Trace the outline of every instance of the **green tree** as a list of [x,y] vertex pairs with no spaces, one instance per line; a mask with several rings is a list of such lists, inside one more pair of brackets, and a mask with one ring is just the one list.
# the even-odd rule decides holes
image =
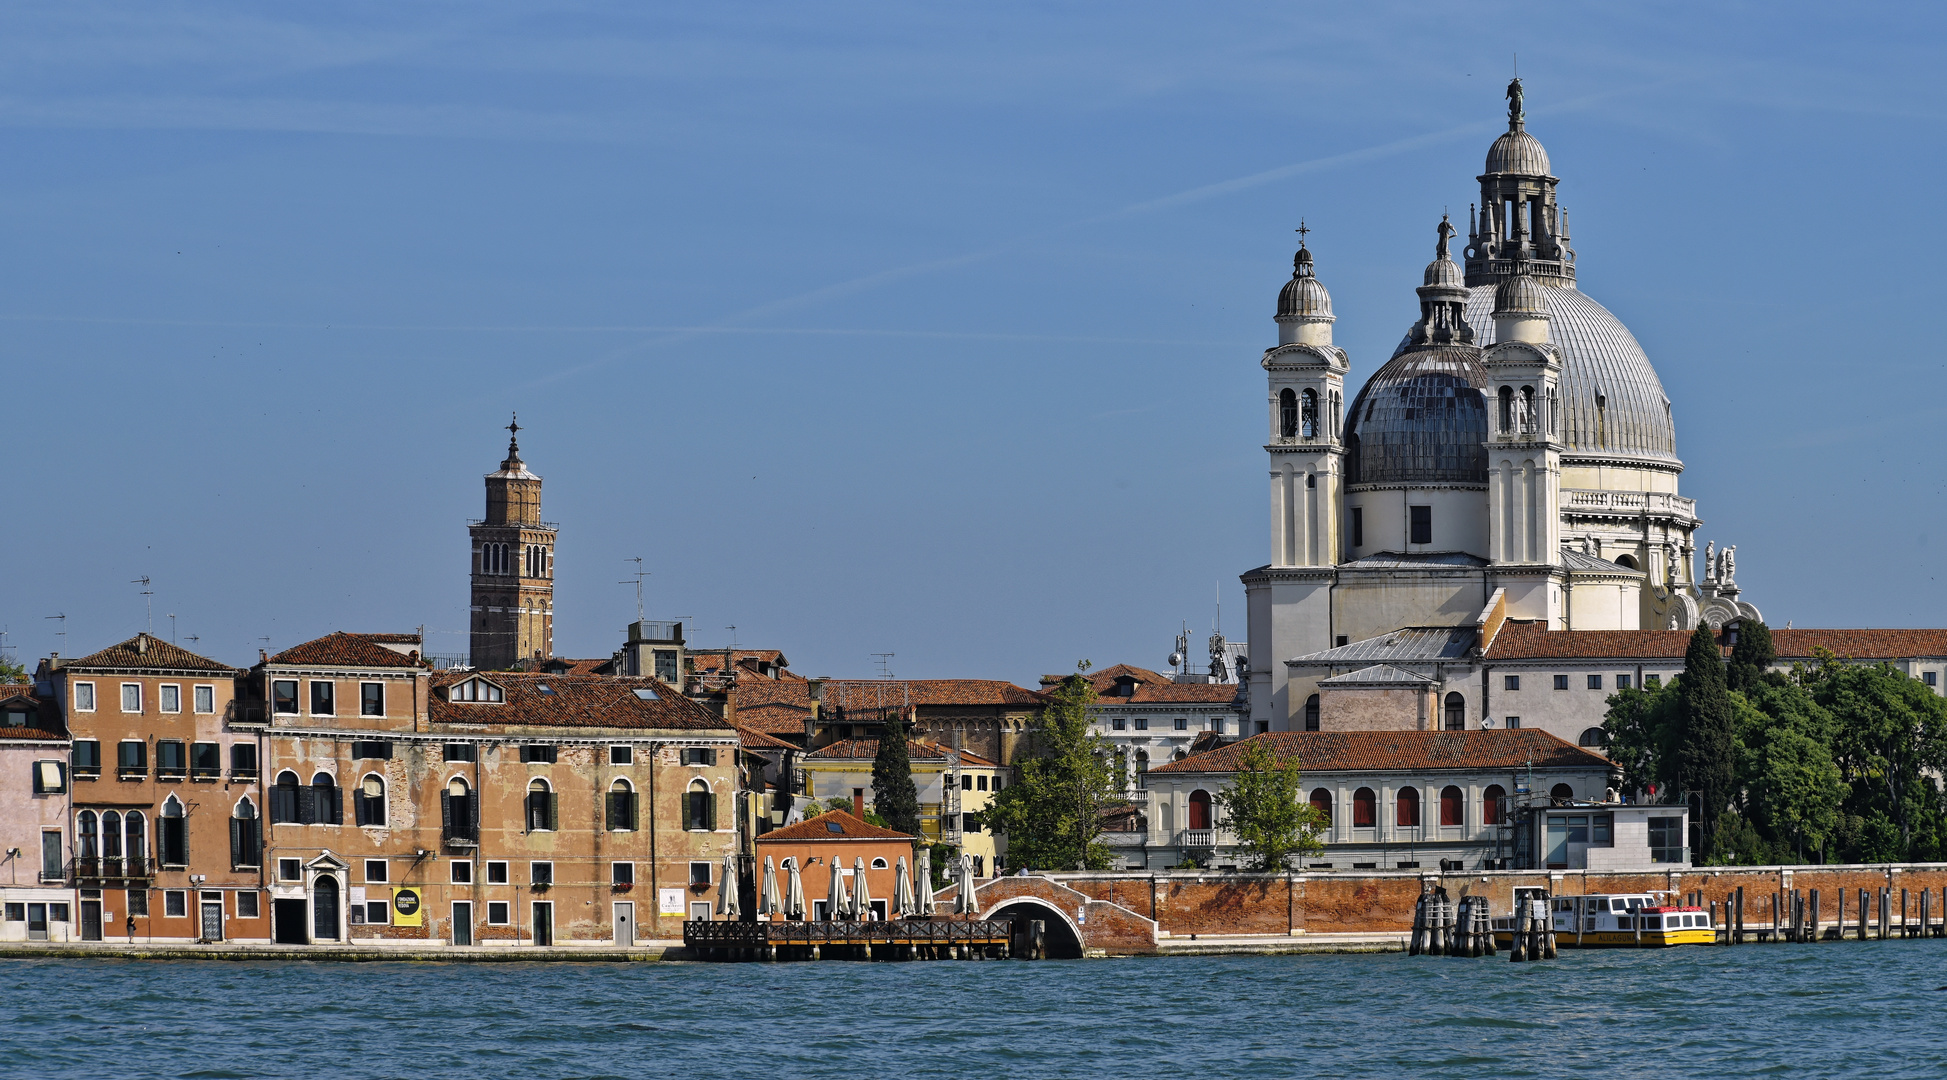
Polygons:
[[1947,763],[1947,702],[1921,683],[1887,664],[1866,665],[1843,662],[1829,652],[1821,652],[1813,666],[1795,669],[1796,676],[1815,702],[1834,716],[1833,757],[1850,789],[1846,813],[1860,820],[1843,828],[1851,845],[1846,858],[1935,860],[1942,852],[1943,813],[1941,792],[1934,778]]
[[1220,812],[1219,824],[1233,832],[1250,858],[1252,870],[1273,871],[1285,868],[1287,858],[1322,852],[1319,836],[1327,822],[1322,812],[1300,799],[1301,761],[1295,752],[1279,759],[1262,738],[1249,739],[1231,784],[1214,797]]
[[1623,788],[1628,791],[1643,791],[1669,786],[1675,762],[1674,743],[1679,730],[1678,713],[1682,705],[1675,681],[1665,685],[1645,690],[1627,689],[1618,691],[1607,699],[1608,708],[1604,723],[1605,741],[1604,752],[1623,771]]
[[1714,849],[1718,821],[1734,794],[1736,755],[1734,731],[1734,709],[1726,679],[1721,651],[1709,626],[1701,623],[1693,634],[1678,687],[1680,705],[1675,743],[1675,786],[1679,792],[1691,792],[1703,850],[1698,854],[1707,861]]
[[1839,825],[1842,808],[1850,789],[1832,755],[1832,740],[1837,728],[1831,713],[1818,704],[1804,688],[1792,682],[1765,680],[1754,684],[1746,694],[1732,694],[1738,709],[1739,783],[1743,791],[1743,811],[1781,849],[1789,850],[1790,858],[1776,857],[1776,861],[1804,861],[1808,850],[1822,859]]
[[920,835],[921,822],[919,800],[912,776],[907,736],[902,717],[896,711],[886,722],[873,767],[872,776],[874,807],[890,828],[915,836]]
[[1758,620],[1741,620],[1737,627],[1737,638],[1726,673],[1728,688],[1734,691],[1749,693],[1765,682],[1777,657],[1770,629]]
[[27,683],[31,681],[30,674],[21,664],[5,658],[0,658],[0,684],[11,685],[18,685]]
[[1086,661],[1047,695],[1045,707],[1032,724],[1032,754],[1016,763],[1017,779],[992,799],[983,818],[990,828],[1007,836],[1009,865],[1045,869],[1106,869],[1112,864],[1112,851],[1099,840],[1102,811],[1116,801],[1120,786],[1109,745],[1091,729],[1096,695],[1085,673]]

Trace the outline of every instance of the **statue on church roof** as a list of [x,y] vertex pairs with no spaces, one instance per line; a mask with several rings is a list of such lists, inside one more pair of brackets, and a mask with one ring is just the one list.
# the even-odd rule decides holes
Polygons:
[[1524,91],[1520,80],[1517,76],[1508,85],[1505,96],[1509,103],[1508,111],[1510,126],[1521,124],[1525,119],[1523,104]]

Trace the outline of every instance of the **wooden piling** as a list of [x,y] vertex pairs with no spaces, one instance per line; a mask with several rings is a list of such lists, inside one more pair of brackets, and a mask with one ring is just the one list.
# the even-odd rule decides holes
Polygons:
[[1427,895],[1423,892],[1416,903],[1408,952],[1409,956],[1417,956],[1424,952],[1428,901]]
[[1517,963],[1524,962],[1527,958],[1526,942],[1529,905],[1524,901],[1517,901],[1511,920],[1512,931],[1511,938],[1510,961]]

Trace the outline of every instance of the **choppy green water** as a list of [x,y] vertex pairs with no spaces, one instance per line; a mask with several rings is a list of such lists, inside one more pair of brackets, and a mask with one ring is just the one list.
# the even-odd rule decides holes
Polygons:
[[309,964],[60,961],[0,962],[5,1075],[25,1077],[519,1077],[656,1076],[767,1077],[1448,1077],[1947,1077],[1947,940],[1576,953],[1542,964],[1397,956],[1227,957],[1041,962],[559,965]]

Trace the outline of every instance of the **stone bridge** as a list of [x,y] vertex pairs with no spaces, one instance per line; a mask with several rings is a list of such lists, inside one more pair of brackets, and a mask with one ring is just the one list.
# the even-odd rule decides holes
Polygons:
[[[1155,952],[1159,938],[1157,923],[1120,905],[1091,897],[1049,878],[1038,876],[1010,876],[995,879],[974,888],[975,919],[1039,919],[1044,922],[1049,955],[1054,958]],[[952,889],[943,893],[950,903]]]

